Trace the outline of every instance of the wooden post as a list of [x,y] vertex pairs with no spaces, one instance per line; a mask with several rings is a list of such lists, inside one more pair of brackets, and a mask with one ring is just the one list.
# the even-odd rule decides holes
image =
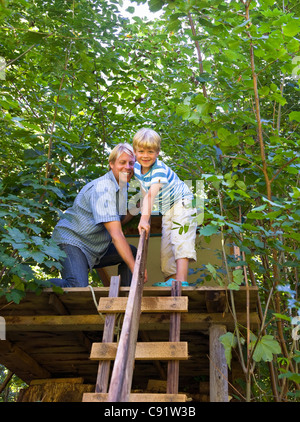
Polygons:
[[[169,394],[178,394],[179,380],[179,360],[175,361],[169,361],[168,366],[167,392]],[[180,313],[176,312],[171,314],[170,319],[170,327],[169,342],[180,342],[180,329],[181,317]],[[172,281],[172,287],[171,292],[172,296],[181,296],[181,281]]]
[[131,387],[134,365],[136,344],[138,333],[141,308],[141,303],[143,291],[148,241],[146,237],[144,229],[141,234],[136,257],[135,265],[133,273],[128,300],[118,347],[111,378],[107,401],[110,402],[129,402]]
[[[110,361],[103,361],[99,363],[98,372],[95,389],[96,393],[107,393],[109,377],[110,367]],[[106,316],[103,334],[102,342],[105,343],[112,342],[114,337],[114,331],[116,318],[116,314],[110,314]],[[117,297],[119,293],[120,281],[120,276],[111,277],[111,282],[109,294],[109,297]]]
[[222,344],[219,340],[220,336],[226,333],[226,325],[211,325],[209,329],[209,342],[210,364],[210,402],[228,402],[228,369],[225,354],[224,348]]

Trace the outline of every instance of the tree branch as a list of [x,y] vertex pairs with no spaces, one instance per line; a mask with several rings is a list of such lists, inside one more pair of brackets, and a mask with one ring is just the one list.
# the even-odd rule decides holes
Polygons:
[[[200,46],[198,40],[195,39],[195,44],[198,58],[198,62],[199,66],[200,74],[204,73],[203,67],[202,54],[200,48]],[[192,32],[193,36],[196,37],[196,33],[194,23],[191,15],[189,11],[188,16],[188,17]],[[204,97],[206,98],[208,97],[206,89],[205,83],[202,84],[202,89]]]
[[280,174],[283,169],[289,165],[289,164],[297,159],[299,159],[299,157],[295,157],[291,159],[286,163],[279,169],[277,171],[274,175],[270,181],[270,185],[272,183],[277,176],[279,174]]

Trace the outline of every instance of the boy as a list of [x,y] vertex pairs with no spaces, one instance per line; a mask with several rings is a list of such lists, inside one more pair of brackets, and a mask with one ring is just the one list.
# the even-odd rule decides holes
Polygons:
[[[161,269],[166,281],[161,283],[155,283],[154,286],[172,286],[172,280],[175,279],[182,282],[182,286],[188,286],[187,280],[189,261],[196,261],[195,241],[197,224],[196,219],[196,209],[192,207],[193,195],[185,183],[179,179],[175,172],[173,171],[158,158],[160,152],[161,142],[160,136],[152,129],[143,128],[136,133],[133,138],[133,147],[137,160],[134,167],[134,172],[141,185],[144,197],[141,212],[141,218],[138,226],[139,234],[144,229],[148,237],[150,229],[149,219],[156,197],[162,216]],[[183,230],[183,234],[179,234],[179,230],[180,226],[188,226],[188,230]]]

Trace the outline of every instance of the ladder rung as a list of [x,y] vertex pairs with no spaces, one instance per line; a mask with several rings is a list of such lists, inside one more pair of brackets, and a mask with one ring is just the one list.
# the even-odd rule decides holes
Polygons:
[[[141,304],[141,312],[147,313],[148,312],[188,312],[188,296],[182,296],[180,297],[143,297]],[[102,297],[99,302],[98,311],[102,313],[120,313],[125,312],[128,299],[127,297],[115,297],[117,298]]]
[[[187,400],[187,396],[184,394],[162,394],[156,393],[158,394],[152,393],[131,393],[129,397],[129,402],[184,402]],[[84,393],[82,402],[106,402],[108,397],[108,393]]]
[[[136,345],[135,360],[184,360],[188,359],[188,342],[137,342]],[[118,343],[93,343],[90,356],[90,360],[111,360],[115,359],[117,351]]]

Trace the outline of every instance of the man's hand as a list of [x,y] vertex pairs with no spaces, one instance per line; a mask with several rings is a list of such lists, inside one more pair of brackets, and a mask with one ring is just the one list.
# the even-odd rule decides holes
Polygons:
[[144,279],[144,284],[146,284],[148,280],[147,268],[146,270],[145,268]]

